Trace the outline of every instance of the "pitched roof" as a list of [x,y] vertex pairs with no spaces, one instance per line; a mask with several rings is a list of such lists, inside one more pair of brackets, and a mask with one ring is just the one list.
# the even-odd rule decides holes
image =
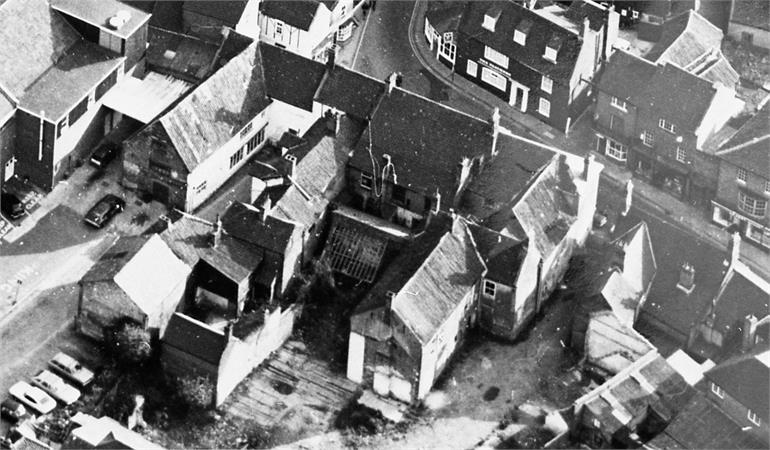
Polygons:
[[725,276],[719,293],[714,300],[715,305],[710,312],[714,315],[714,328],[725,334],[742,331],[744,318],[750,314],[758,318],[762,318],[770,314],[770,282],[762,278],[741,262],[736,262]]
[[[95,26],[109,29],[110,33],[125,38],[131,36],[136,30],[150,19],[151,15],[142,10],[120,1],[116,0],[50,0],[51,7],[56,10],[67,14]],[[117,15],[118,12],[128,13],[128,21],[117,29],[108,25],[109,19]]]
[[581,23],[586,17],[589,21],[589,25],[592,30],[597,31],[601,29],[605,24],[605,20],[608,14],[607,8],[591,0],[577,0],[571,2],[567,11],[565,17],[576,23]]
[[392,299],[391,309],[414,334],[421,343],[427,344],[464,298],[472,292],[476,283],[487,269],[476,251],[469,231],[461,220],[461,225],[461,230],[446,233],[424,261]]
[[[357,145],[350,161],[351,165],[367,172],[372,171],[372,156],[379,165],[383,154],[389,154],[397,176],[398,184],[432,193],[438,190],[442,197],[442,205],[451,204],[458,187],[459,165],[463,159],[492,153],[492,127],[490,123],[463,113],[396,87],[384,96]],[[372,145],[371,157],[369,152],[370,136]]]
[[295,222],[287,220],[268,214],[264,215],[260,210],[252,206],[239,202],[234,202],[227,210],[222,217],[223,228],[228,234],[240,240],[283,255],[294,232],[300,225]]
[[703,55],[684,68],[686,70],[715,84],[718,83],[731,88],[735,88],[738,84],[740,80],[740,76],[721,51],[722,50],[715,49]]
[[157,121],[165,130],[186,166],[191,171],[209,156],[224,145],[270,103],[266,93],[260,54],[256,42],[227,63],[197,87]]
[[[459,31],[470,39],[476,40],[506,55],[511,59],[555,80],[568,80],[573,72],[582,44],[582,40],[579,35],[582,31],[576,31],[577,26],[566,17],[566,11],[555,5],[540,9],[532,10],[510,1],[503,2],[483,0],[471,2],[465,12],[461,21]],[[491,9],[502,9],[493,33],[482,26],[484,16]],[[555,64],[543,58],[546,46],[557,42],[559,47]],[[527,28],[525,46],[512,44],[514,32],[519,26]]]
[[428,2],[428,7],[425,16],[430,25],[438,32],[442,34],[446,32],[453,32],[457,31],[464,11],[467,6],[466,2],[459,2],[451,0],[440,0]]
[[196,37],[153,27],[149,30],[147,54],[147,62],[152,70],[164,72],[168,71],[178,76],[190,77],[196,81],[202,81],[213,68],[215,56],[219,47],[214,43],[205,41]]
[[631,53],[618,49],[613,53],[599,79],[598,84],[599,90],[629,102],[638,106],[644,98],[646,88],[656,71],[656,65]]
[[[12,112],[15,111],[16,107],[14,103],[10,97],[3,90],[0,86],[0,121],[4,119]],[[0,122],[0,127],[4,125],[4,123]]]
[[737,166],[766,177],[770,174],[770,130],[767,125],[770,121],[770,104],[766,104],[727,141],[716,154],[721,158]]
[[[315,93],[324,75],[326,67],[323,63],[309,59],[294,53],[266,43],[260,43],[260,49],[264,71],[265,83],[268,95],[273,98],[308,111],[312,111]],[[293,7],[303,2],[277,2],[289,4]]]
[[208,0],[186,0],[183,6],[183,10],[191,12],[212,18],[222,22],[227,26],[234,28],[239,22],[242,16],[248,0],[218,0],[214,1]]
[[227,339],[224,333],[211,327],[206,324],[186,315],[174,312],[169,321],[162,339],[163,343],[217,366],[227,345]]
[[684,68],[710,50],[720,48],[723,36],[722,31],[694,10],[688,10],[669,19],[662,26],[661,36],[656,44],[644,57],[658,64],[672,63]]
[[122,236],[109,248],[81,278],[81,282],[91,282],[112,281],[115,276],[123,267],[142,247],[148,240],[149,236]]
[[661,117],[674,123],[684,130],[696,130],[711,106],[716,90],[709,81],[692,74],[672,64],[667,64],[659,68],[653,76],[647,86],[643,106],[649,106],[654,117]]
[[657,266],[648,227],[646,222],[642,221],[614,240],[614,244],[623,249],[623,265],[622,269],[623,277],[637,292],[644,292],[649,288],[654,278],[657,271]]
[[488,269],[485,278],[514,287],[522,263],[527,253],[527,241],[514,238],[500,233],[480,225],[469,223],[468,226],[473,236],[477,250]]
[[735,0],[730,21],[763,29],[770,31],[770,22],[767,17],[770,17],[770,3],[765,0]]
[[211,266],[229,278],[238,282],[250,276],[253,271],[257,268],[262,260],[263,254],[259,248],[246,242],[242,242],[224,231],[221,237],[220,245],[215,247],[212,234],[214,225],[185,216],[174,223],[160,235],[172,250],[176,254],[190,266],[195,266],[200,260],[204,260]]
[[756,414],[766,423],[770,418],[770,398],[768,394],[770,390],[770,350],[766,347],[758,350],[731,358],[715,366],[704,374],[705,378],[721,387],[725,392]]
[[336,65],[333,70],[326,72],[315,95],[315,101],[334,108],[356,117],[364,119],[371,115],[379,99],[385,91],[386,87],[385,83],[361,73],[352,71]]
[[17,98],[51,66],[57,62],[71,46],[80,40],[80,36],[59,13],[50,9],[47,0],[8,0],[0,6],[0,62],[0,84]]
[[260,12],[265,16],[281,20],[287,24],[305,31],[309,30],[313,20],[320,5],[320,2],[316,0],[297,0],[289,2],[282,0],[263,0],[260,5]]
[[585,356],[588,363],[613,375],[618,373],[649,352],[655,350],[654,346],[646,339],[632,328],[621,323],[615,314],[610,311],[600,311],[591,314],[585,336]]

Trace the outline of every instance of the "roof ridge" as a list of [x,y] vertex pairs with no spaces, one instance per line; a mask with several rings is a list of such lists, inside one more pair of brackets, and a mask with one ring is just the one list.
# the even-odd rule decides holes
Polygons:
[[770,294],[770,282],[764,279],[747,265],[739,259],[735,264],[735,272],[739,274],[745,278],[766,293]]
[[753,138],[747,141],[729,148],[718,150],[716,153],[717,156],[721,156],[729,154],[742,149],[748,146],[761,142],[770,138],[770,130],[765,135]]
[[[459,114],[478,121],[482,123],[489,124],[490,122],[450,106],[441,103],[419,94],[398,86],[394,87],[407,95],[413,96],[436,105],[445,109]],[[387,91],[383,94],[383,98],[390,95]]]

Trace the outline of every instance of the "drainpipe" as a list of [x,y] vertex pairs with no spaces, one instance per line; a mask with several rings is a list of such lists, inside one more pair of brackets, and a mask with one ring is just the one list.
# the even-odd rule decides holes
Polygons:
[[45,113],[42,109],[40,115],[39,137],[38,160],[40,161],[42,160],[43,152],[43,144],[44,122],[44,117]]

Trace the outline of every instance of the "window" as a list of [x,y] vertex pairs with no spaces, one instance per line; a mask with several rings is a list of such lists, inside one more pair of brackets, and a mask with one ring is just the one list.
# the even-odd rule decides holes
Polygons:
[[541,90],[548,93],[552,93],[553,81],[549,78],[545,76],[543,76],[541,80]]
[[467,74],[474,76],[472,77],[477,77],[478,64],[475,62],[471,60],[467,60],[467,66],[466,70]]
[[680,162],[685,163],[686,161],[686,150],[681,148],[682,147],[677,147],[676,152],[676,160]]
[[755,198],[747,194],[742,191],[739,191],[739,209],[752,216],[760,218],[764,216],[766,211],[767,201],[761,199]]
[[204,181],[194,188],[195,193],[198,194],[199,194],[205,190],[207,186],[207,181],[204,180]]
[[443,40],[441,46],[441,54],[447,58],[450,62],[454,63],[456,55],[456,45],[450,40]]
[[406,190],[404,187],[397,185],[393,185],[392,194],[392,200],[397,203],[406,204],[407,200]]
[[507,86],[507,79],[495,71],[489,69],[485,67],[482,67],[481,74],[481,80],[501,90],[501,91],[505,91]]
[[764,186],[764,190],[766,193],[770,193],[770,181],[766,181]]
[[373,179],[371,175],[363,173],[361,173],[360,184],[363,188],[370,190],[372,189],[373,185]]
[[546,117],[549,117],[550,113],[550,103],[547,99],[541,98],[539,100],[539,105],[538,112]]
[[744,183],[746,183],[748,179],[748,173],[745,169],[741,168],[738,168],[737,175],[737,181]]
[[514,34],[514,42],[523,46],[526,45],[526,33],[523,32],[515,29]]
[[653,146],[655,141],[653,133],[645,129],[642,136],[642,140],[645,146],[651,147]]
[[246,137],[252,129],[253,127],[253,122],[251,122],[245,126],[240,132],[239,137],[242,139]]
[[749,420],[753,423],[758,426],[760,426],[761,422],[761,420],[757,417],[756,413],[755,413],[750,410],[748,410],[747,416]]
[[659,120],[659,127],[671,133],[676,133],[677,131],[677,127],[672,123],[662,118],[660,119]]
[[496,285],[495,283],[488,280],[484,280],[484,295],[488,297],[495,297],[496,293]]
[[507,68],[509,64],[509,60],[508,57],[485,45],[484,58],[504,68]]
[[627,160],[627,148],[623,145],[618,142],[608,138],[606,146],[606,154],[616,160],[623,162]]
[[68,119],[70,126],[76,122],[88,109],[88,98],[86,97],[79,103],[73,108],[69,114]]
[[611,114],[610,117],[610,129],[615,130],[622,130],[624,127],[624,122],[623,118],[620,117],[613,114]]
[[57,128],[57,138],[62,136],[63,131],[67,126],[67,118],[66,116],[58,123]]
[[95,94],[95,100],[98,101],[110,88],[116,84],[117,80],[117,69],[111,73],[96,87]]
[[712,392],[720,398],[724,398],[724,392],[719,386],[714,383],[711,383],[711,388]]
[[256,134],[249,139],[245,146],[246,148],[246,154],[250,153],[260,145],[264,140],[265,134],[265,130],[266,126],[265,126],[256,133]]
[[282,38],[283,30],[283,23],[280,21],[276,21],[275,24],[275,36],[273,37]]
[[612,96],[611,99],[611,105],[615,107],[624,111],[627,111],[627,103],[623,100],[619,99],[618,97]]
[[496,23],[497,19],[491,16],[487,15],[485,15],[483,20],[482,27],[490,31],[494,32],[495,30]]
[[557,56],[557,50],[554,48],[546,46],[545,51],[543,57],[548,60],[554,62],[556,62]]
[[243,147],[237,150],[230,158],[230,163],[229,167],[232,168],[240,162],[243,158],[244,151]]

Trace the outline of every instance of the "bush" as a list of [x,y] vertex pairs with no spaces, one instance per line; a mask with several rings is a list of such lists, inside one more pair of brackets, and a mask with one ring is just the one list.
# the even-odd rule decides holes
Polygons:
[[177,387],[177,392],[181,398],[188,406],[199,409],[205,409],[211,406],[214,400],[214,386],[210,379],[206,376],[186,375],[187,376],[178,377],[176,381]]
[[150,333],[137,324],[132,322],[124,322],[115,326],[109,333],[107,341],[107,345],[110,351],[119,363],[124,365],[135,366],[141,365],[148,361],[152,355],[152,346]]

